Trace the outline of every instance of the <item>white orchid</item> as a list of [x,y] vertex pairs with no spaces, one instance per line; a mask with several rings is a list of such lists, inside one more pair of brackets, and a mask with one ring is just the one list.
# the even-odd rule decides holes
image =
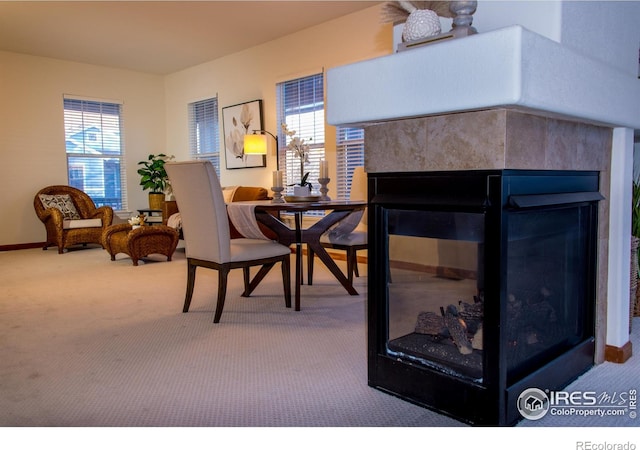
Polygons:
[[296,132],[295,130],[289,130],[287,125],[284,122],[282,125],[282,129],[286,136],[290,138],[287,148],[293,151],[296,157],[299,158],[305,162],[309,162],[308,158],[309,152],[309,145],[305,144],[305,140],[297,136],[295,136]]
[[305,143],[305,140],[297,136],[295,130],[289,130],[287,124],[283,123],[281,126],[284,134],[290,138],[286,147],[293,152],[296,157],[300,159],[300,170],[301,182],[298,184],[302,186],[308,185],[311,189],[311,183],[307,182],[307,179],[309,174],[304,172],[304,164],[309,162],[309,155],[310,149],[309,145]]

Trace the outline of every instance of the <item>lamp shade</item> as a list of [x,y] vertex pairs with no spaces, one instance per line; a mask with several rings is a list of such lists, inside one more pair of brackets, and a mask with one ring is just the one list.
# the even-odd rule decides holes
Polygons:
[[250,134],[244,136],[244,154],[254,154],[267,155],[267,136],[259,134]]

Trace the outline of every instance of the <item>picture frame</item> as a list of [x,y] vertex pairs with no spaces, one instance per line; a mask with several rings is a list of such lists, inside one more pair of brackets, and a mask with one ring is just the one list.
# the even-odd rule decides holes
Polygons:
[[263,117],[262,104],[262,100],[255,100],[225,107],[222,110],[224,143],[225,153],[225,161],[227,169],[237,169],[261,167],[266,167],[266,155],[248,155],[244,154],[244,135],[251,134],[255,130],[262,130]]

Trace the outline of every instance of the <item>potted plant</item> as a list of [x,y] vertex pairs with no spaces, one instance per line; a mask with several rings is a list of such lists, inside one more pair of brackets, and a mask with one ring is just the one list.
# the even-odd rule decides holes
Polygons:
[[636,179],[633,183],[632,198],[632,226],[631,249],[631,295],[630,318],[630,330],[633,317],[640,314],[640,299],[637,298],[638,291],[637,293],[638,282],[640,275],[639,271],[638,250],[640,243],[640,180]]
[[166,171],[164,167],[165,162],[174,158],[174,156],[168,156],[162,153],[157,155],[150,154],[146,161],[141,161],[137,164],[144,166],[139,168],[137,172],[141,177],[140,184],[144,190],[150,189],[149,198],[149,209],[161,210],[165,197],[165,192],[170,185]]
[[309,145],[305,143],[305,140],[295,136],[296,132],[295,130],[289,130],[287,125],[283,123],[281,126],[284,134],[291,139],[287,145],[287,149],[292,151],[295,157],[300,158],[300,176],[301,178],[299,183],[295,183],[288,185],[294,187],[294,196],[309,196],[313,188],[312,184],[308,181],[309,173],[304,171],[304,164],[309,162],[309,153],[310,149]]

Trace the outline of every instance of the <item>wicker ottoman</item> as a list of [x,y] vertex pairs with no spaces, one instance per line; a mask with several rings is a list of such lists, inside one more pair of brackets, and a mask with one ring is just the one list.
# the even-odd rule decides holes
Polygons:
[[138,260],[151,254],[161,254],[166,256],[169,262],[177,246],[179,240],[177,231],[170,227],[162,225],[152,226],[144,226],[134,229],[127,223],[108,226],[103,235],[103,246],[111,256],[111,260],[115,261],[115,255],[119,253],[124,253],[130,256],[134,266],[138,266]]

